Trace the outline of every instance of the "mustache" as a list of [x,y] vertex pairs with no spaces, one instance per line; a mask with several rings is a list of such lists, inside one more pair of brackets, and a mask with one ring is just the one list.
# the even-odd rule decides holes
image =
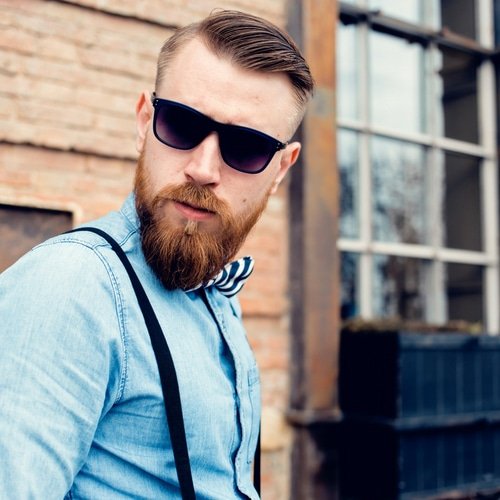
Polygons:
[[226,202],[218,198],[208,187],[189,182],[181,185],[170,185],[163,188],[153,199],[153,208],[155,209],[162,205],[167,201],[175,201],[181,203],[186,204],[195,208],[205,210],[217,214],[227,213],[228,207]]

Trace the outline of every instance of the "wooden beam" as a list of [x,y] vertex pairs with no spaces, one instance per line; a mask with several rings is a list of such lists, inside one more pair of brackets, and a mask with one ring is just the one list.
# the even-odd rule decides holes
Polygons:
[[301,164],[293,168],[290,188],[291,262],[293,361],[291,414],[293,418],[312,421],[336,415],[338,411],[337,392],[340,295],[339,272],[339,261],[337,248],[339,205],[339,183],[336,162],[335,87],[335,36],[337,20],[336,0],[304,0],[300,2],[291,2],[290,31],[301,45],[316,82],[316,91],[301,129],[303,148]]
[[290,258],[292,354],[291,369],[291,391],[289,419],[295,429],[292,459],[291,499],[313,498],[317,500],[332,500],[337,498],[335,423],[339,418],[337,390],[340,317],[340,296],[339,261],[337,247],[339,211],[339,181],[336,158],[335,39],[337,20],[337,0],[290,0],[288,29],[300,45],[309,64],[316,82],[316,91],[300,131],[303,148],[301,163],[292,169],[290,188]]

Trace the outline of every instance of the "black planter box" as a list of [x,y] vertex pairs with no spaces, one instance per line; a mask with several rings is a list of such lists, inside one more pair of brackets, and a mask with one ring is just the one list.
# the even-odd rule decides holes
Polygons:
[[450,491],[462,496],[500,488],[500,338],[459,334],[424,334],[405,332],[343,332],[341,340],[339,394],[344,418],[339,429],[339,479],[342,500],[399,500],[432,498]]
[[452,491],[458,496],[472,495],[480,491],[485,492],[500,489],[500,414],[496,420],[478,419],[469,423],[437,422],[425,422],[379,421],[347,419],[340,425],[339,471],[341,499],[378,500],[430,498]]
[[500,337],[476,336],[465,334],[425,334],[405,332],[343,332],[341,338],[339,394],[341,408],[345,415],[360,415],[393,418],[466,414],[478,412],[500,411]]

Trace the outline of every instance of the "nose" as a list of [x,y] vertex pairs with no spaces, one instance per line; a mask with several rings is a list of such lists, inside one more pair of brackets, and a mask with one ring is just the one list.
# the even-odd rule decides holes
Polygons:
[[190,158],[188,163],[185,168],[184,173],[189,180],[200,185],[217,185],[220,181],[220,173],[223,161],[220,154],[218,137],[216,133],[212,132],[197,146],[190,152]]

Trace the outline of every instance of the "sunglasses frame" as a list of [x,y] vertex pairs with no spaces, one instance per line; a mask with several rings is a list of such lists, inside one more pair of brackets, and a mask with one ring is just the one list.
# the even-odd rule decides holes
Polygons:
[[[211,132],[215,131],[218,135],[228,129],[232,130],[236,129],[242,131],[246,131],[261,137],[272,144],[271,153],[265,163],[259,169],[252,171],[244,170],[232,165],[226,161],[225,156],[221,148],[219,138],[219,150],[223,160],[230,167],[240,172],[248,174],[257,174],[262,172],[269,164],[277,152],[284,149],[288,146],[289,142],[282,142],[258,130],[238,125],[220,123],[207,116],[195,109],[181,103],[174,101],[156,97],[156,93],[151,93],[151,101],[154,109],[153,126],[153,131],[155,136],[161,143],[178,150],[191,150],[198,146]],[[160,137],[157,131],[157,121],[159,114],[159,110],[166,105],[172,105],[190,112],[203,118],[210,126],[209,133],[200,142],[189,148],[180,147],[170,144]]]

